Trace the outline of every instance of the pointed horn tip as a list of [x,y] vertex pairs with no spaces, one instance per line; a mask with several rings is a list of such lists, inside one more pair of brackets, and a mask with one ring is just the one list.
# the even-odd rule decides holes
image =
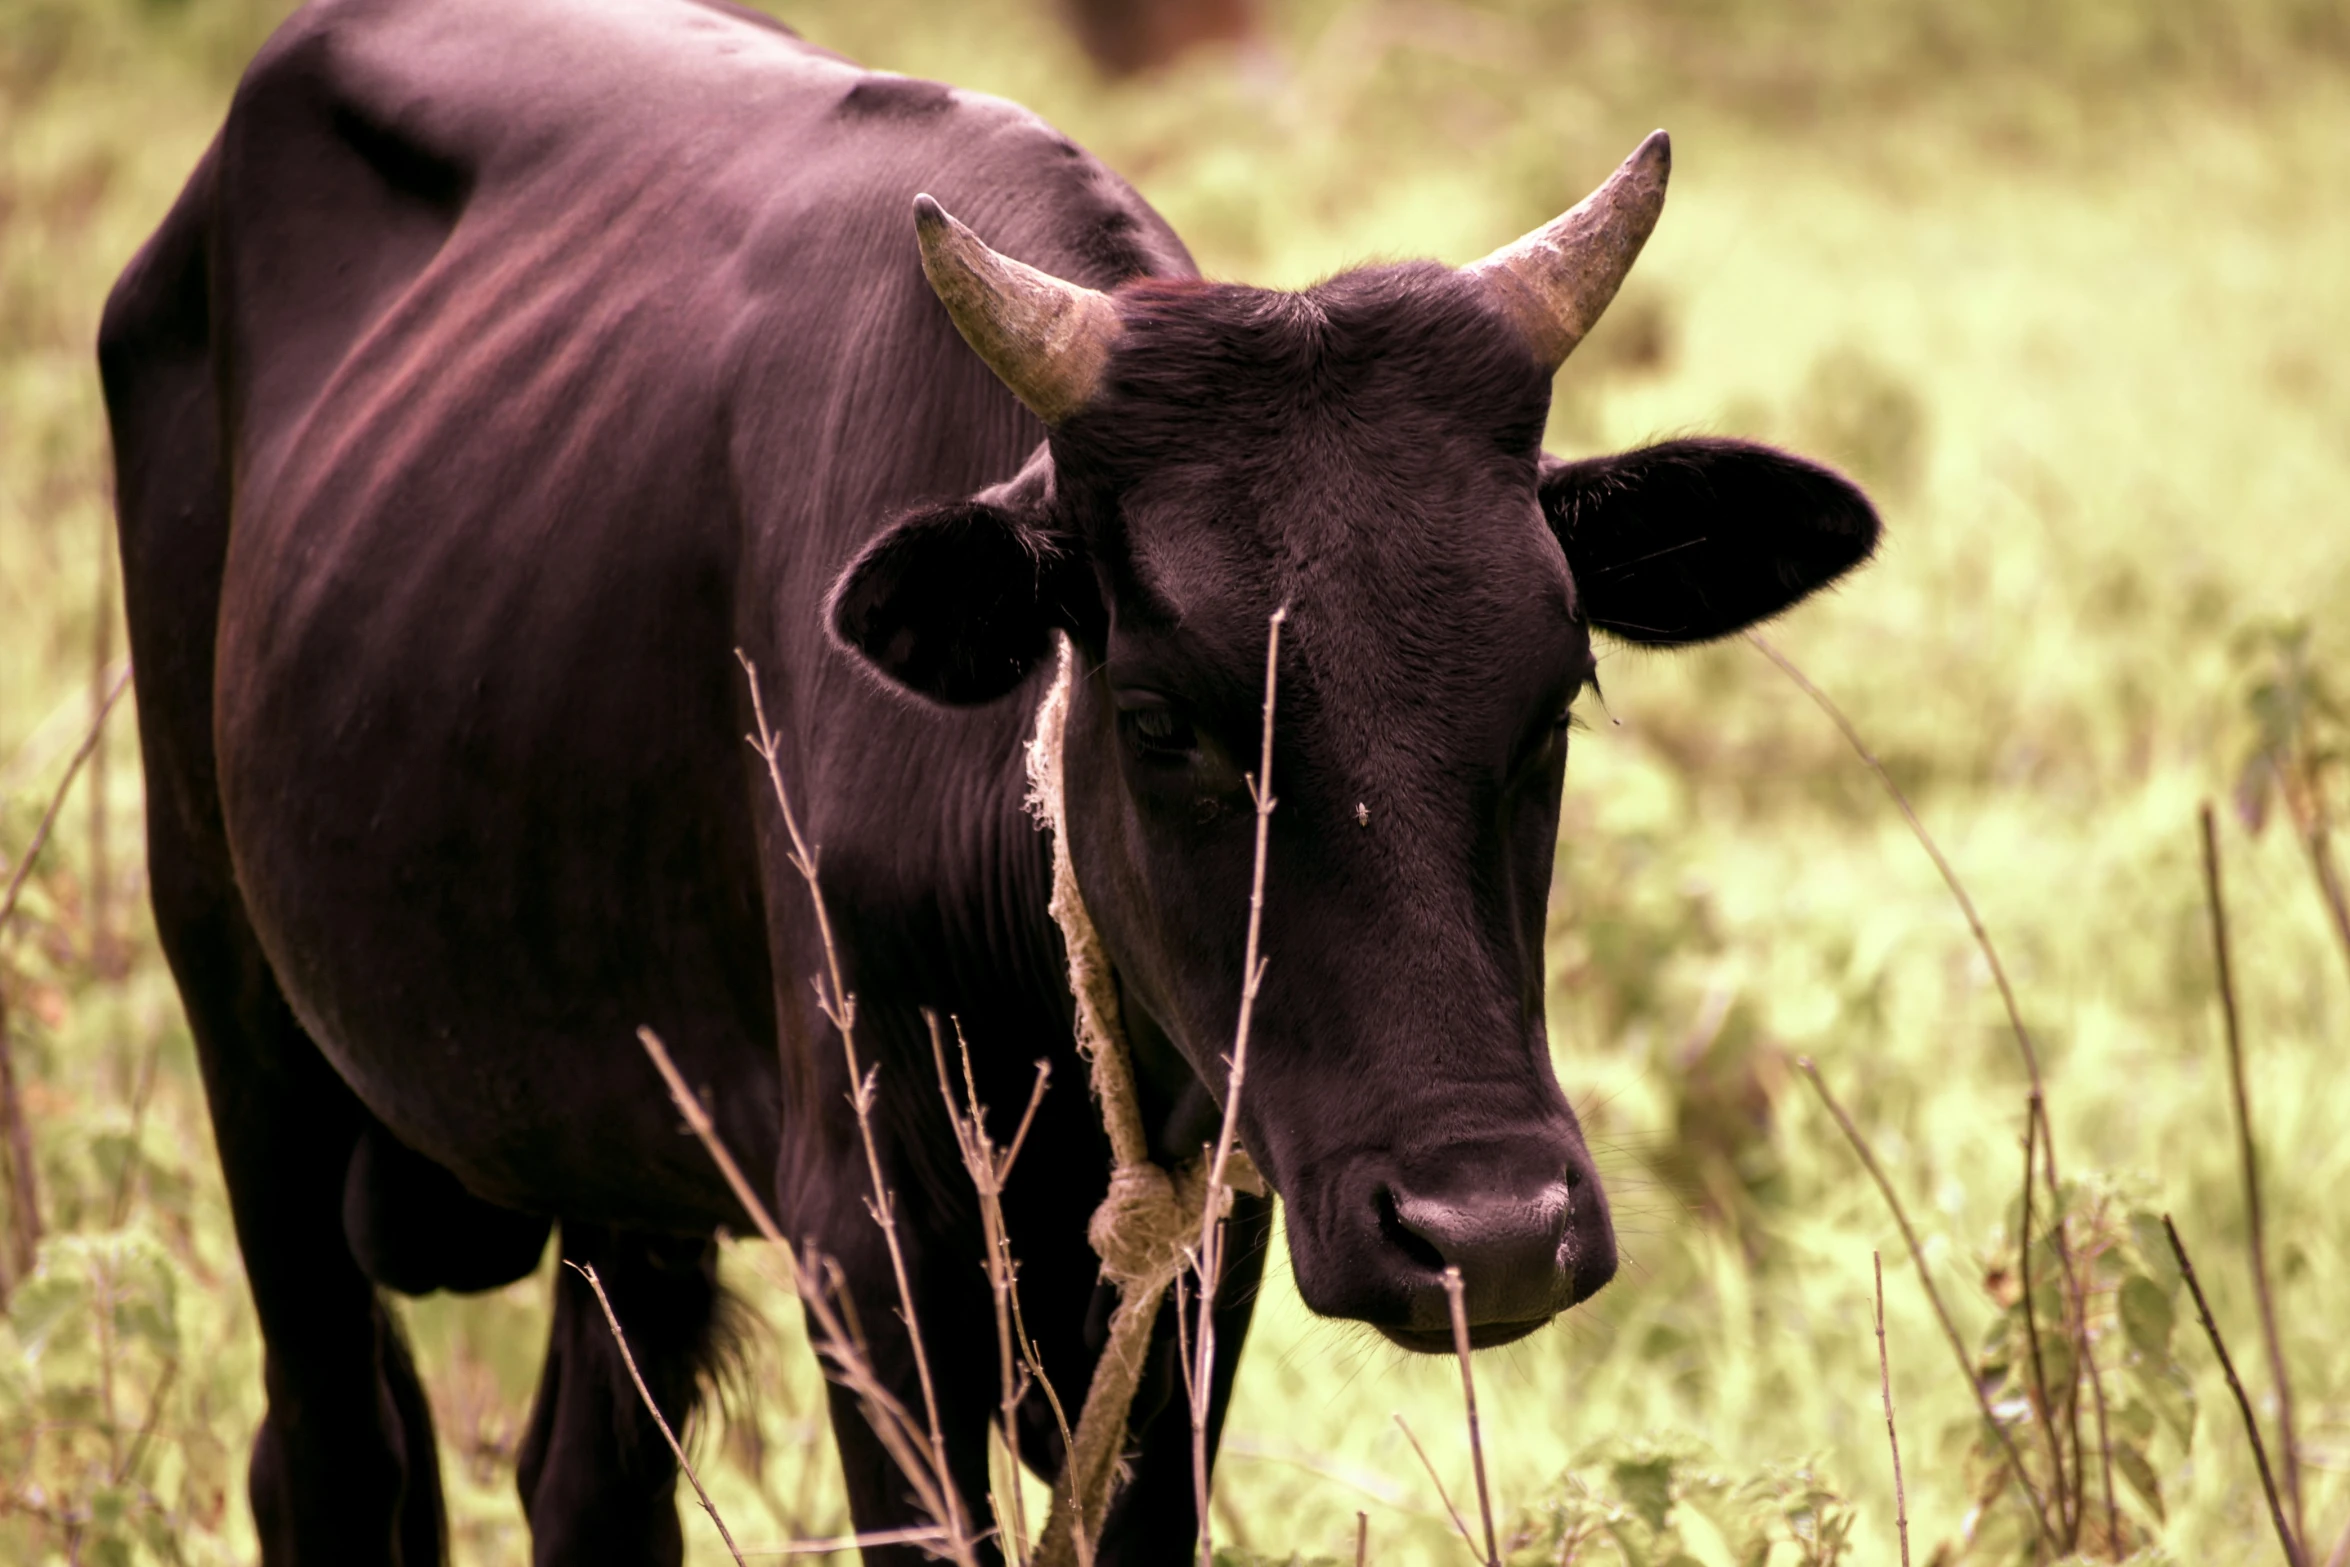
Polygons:
[[918,226],[927,230],[950,224],[954,221],[939,202],[927,193],[919,193],[913,199],[913,211]]
[[1594,194],[1595,198],[1605,191],[1621,192],[1629,187],[1652,186],[1660,193],[1668,185],[1672,169],[1671,137],[1660,128],[1644,139]]

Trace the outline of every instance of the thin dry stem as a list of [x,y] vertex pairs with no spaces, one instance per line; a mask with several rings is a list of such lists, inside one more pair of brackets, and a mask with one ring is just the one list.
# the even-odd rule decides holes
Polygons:
[[60,779],[24,853],[12,873],[4,895],[0,897],[0,935],[4,935],[16,909],[23,886],[51,834],[73,782],[99,744],[107,718],[130,683],[133,671],[127,661],[102,699],[84,737]]
[[1462,1276],[1456,1266],[1447,1266],[1442,1274],[1455,1350],[1463,1384],[1464,1408],[1485,1545],[1484,1559],[1490,1567],[1498,1567],[1499,1555],[1486,1467],[1482,1450],[1481,1431],[1472,1368],[1472,1352]]
[[1933,862],[1959,906],[1989,968],[2003,1002],[2034,1090],[2042,1089],[2042,1076],[2038,1053],[2023,1019],[2003,963],[1969,893],[1904,793],[1837,704],[1773,644],[1757,632],[1748,631],[1745,638],[1784,673],[1829,717],[1861,760],[1869,767],[1896,805],[1919,843]]
[[813,1556],[841,1554],[871,1547],[908,1544],[925,1545],[945,1542],[947,1532],[934,1525],[921,1525],[789,1543],[782,1546],[752,1549],[742,1554],[750,1558]]
[[575,1263],[566,1259],[566,1263],[585,1279],[599,1303],[616,1346],[645,1407],[652,1417],[735,1562],[741,1567],[744,1559],[723,1519],[642,1377],[604,1288],[592,1264]]
[[1393,1418],[1425,1470],[1454,1526],[1473,1556],[1481,1562],[1487,1559],[1478,1554],[1477,1542],[1462,1515],[1451,1499],[1438,1472],[1402,1414],[1396,1411]]
[[1358,1510],[1356,1514],[1357,1521],[1355,1559],[1355,1567],[1367,1567],[1368,1555],[1368,1522],[1367,1513]]
[[1006,1542],[1015,1563],[1026,1564],[1030,1553],[1025,1504],[1018,1481],[1019,1458],[1017,1409],[1026,1391],[1021,1339],[1015,1324],[1016,1273],[1000,1198],[1011,1167],[1048,1084],[1051,1066],[1040,1059],[1029,1102],[1010,1150],[999,1155],[985,1126],[985,1109],[979,1100],[969,1044],[957,1019],[956,1030],[967,1110],[957,1105],[937,1015],[925,1009],[924,1016],[930,1037],[940,1092],[980,1206],[987,1273],[997,1331],[999,1383],[999,1430],[1013,1472],[1003,1501]]
[[168,1397],[178,1375],[180,1363],[176,1357],[166,1361],[149,1396],[147,1412],[128,1450],[113,1476],[114,1483],[119,1485],[135,1476],[156,1430],[159,1426]]
[[[1804,692],[1837,727],[1855,753],[1876,776],[1950,890],[1993,977],[2027,1073],[2031,1091],[2042,1107],[2040,1149],[2051,1205],[2057,1215],[2053,1236],[2069,1299],[2077,1304],[2085,1298],[2069,1243],[2069,1223],[2062,1206],[2052,1128],[2045,1117],[2045,1087],[2038,1053],[1998,951],[1967,889],[1902,790],[1837,704],[1766,638],[1750,630],[1746,638]],[[2068,1398],[2076,1478],[2081,1470],[2078,1389],[2083,1361],[2098,1392],[2100,1421],[2104,1419],[2102,1383],[2090,1353],[2085,1312],[2075,1311],[2073,1325],[2077,1334],[2074,1379]],[[2065,1527],[2068,1541],[2078,1536],[2077,1507]],[[2060,1518],[2065,1516],[2066,1497],[2060,1468],[2058,1499]],[[2108,1510],[2113,1513],[2109,1452],[2106,1457]]]
[[2230,1389],[2236,1401],[2254,1455],[2274,1527],[2290,1567],[2306,1567],[2306,1558],[2298,1537],[2286,1518],[2257,1420],[2203,1292],[2188,1253],[2169,1214],[2163,1214],[2163,1222],[2168,1240]]
[[[951,1479],[934,1469],[923,1449],[913,1418],[873,1370],[853,1319],[847,1319],[816,1282],[818,1258],[800,1258],[718,1135],[713,1122],[653,1029],[639,1028],[640,1042],[668,1087],[674,1104],[721,1172],[737,1200],[765,1240],[791,1264],[791,1278],[776,1282],[803,1300],[816,1326],[819,1351],[834,1368],[836,1378],[858,1398],[871,1428],[916,1493],[916,1499],[934,1519],[943,1517],[943,1491],[951,1489]],[[836,1293],[844,1304],[849,1300],[834,1271]],[[967,1551],[956,1559],[972,1561]]]
[[1906,1498],[1890,1380],[1884,1312],[1881,1253],[1872,1252],[1875,1286],[1875,1328],[1879,1351],[1881,1391],[1891,1452],[1896,1504],[1897,1531],[1903,1567],[1910,1567],[1910,1554],[1906,1510]]
[[[0,1137],[8,1158],[11,1211],[9,1246],[0,1253],[0,1304],[13,1292],[14,1282],[33,1268],[43,1231],[37,1165],[15,1069],[7,1025],[5,996],[0,994]],[[106,721],[131,680],[131,669],[127,661],[97,706],[86,734],[66,767],[0,899],[0,943],[5,941],[25,885],[55,826],[74,781],[100,744]]]
[[[88,874],[86,908],[91,966],[107,979],[119,977],[119,957],[112,936],[111,900],[112,874],[108,827],[107,751],[102,724],[95,727],[97,738],[89,760]],[[107,705],[115,605],[112,576],[113,549],[100,548],[89,688],[94,710],[102,713]]]
[[2350,1521],[2346,1521],[2341,1535],[2327,1558],[2326,1567],[2350,1567]]
[[[2100,1463],[2107,1522],[2108,1557],[2119,1560],[2122,1552],[2121,1529],[2114,1482],[2108,1399],[2088,1332],[2086,1299],[2076,1294],[2074,1309],[2081,1326],[2079,1357],[2088,1374],[2095,1401]],[[2081,1500],[2085,1506],[2086,1494],[2084,1489]]]
[[1809,1057],[1799,1057],[1797,1062],[1883,1195],[1898,1225],[1921,1284],[1959,1366],[1963,1380],[1974,1393],[1983,1420],[1999,1442],[2009,1470],[2030,1501],[2041,1536],[2052,1551],[2061,1554],[2059,1539],[2050,1523],[2047,1504],[2030,1478],[2009,1432],[1993,1413],[1963,1340],[1936,1287],[1904,1205],[1877,1160],[1869,1144],[1825,1083]]
[[2065,1499],[2067,1478],[2054,1410],[2048,1387],[2032,1283],[2031,1250],[2034,1188],[2037,1177],[2035,1157],[2039,1124],[2039,1097],[2036,1091],[2027,1097],[2027,1121],[2017,1261],[2030,1361],[2038,1404],[2038,1423],[2047,1442],[2060,1519],[2070,1522]]
[[2205,801],[2199,812],[2204,877],[2221,1002],[2248,1223],[2251,1272],[2277,1403],[2278,1434],[2285,1500],[2298,1538],[2306,1528],[2291,1380],[2281,1341],[2266,1249],[2264,1213],[2241,1037],[2240,1022],[2222,880],[2222,867],[2212,806]]
[[1254,1007],[1265,970],[1260,945],[1270,823],[1276,800],[1271,791],[1279,641],[1289,607],[1285,604],[1273,611],[1268,620],[1259,770],[1247,780],[1256,815],[1250,901],[1244,949],[1243,980],[1221,1123],[1206,1177],[1196,1262],[1199,1274],[1197,1325],[1191,1346],[1192,1368],[1186,1385],[1191,1410],[1195,1502],[1199,1532],[1199,1567],[1213,1567],[1213,1534],[1207,1432],[1216,1341],[1213,1313],[1223,1273],[1224,1208],[1229,1196],[1228,1167],[1236,1144]]
[[751,744],[763,760],[792,848],[789,860],[806,885],[825,959],[826,973],[817,983],[818,1002],[841,1041],[871,1186],[868,1208],[883,1235],[922,1397],[933,1466],[948,1510],[942,1518],[960,1555],[966,1553],[969,1531],[958,1488],[952,1483],[934,1381],[895,1219],[893,1195],[884,1176],[871,1117],[876,1071],[862,1070],[854,1038],[855,1001],[846,990],[839,952],[818,876],[817,854],[804,836],[780,770],[779,742],[769,724],[755,664],[737,649],[751,694],[757,733]]

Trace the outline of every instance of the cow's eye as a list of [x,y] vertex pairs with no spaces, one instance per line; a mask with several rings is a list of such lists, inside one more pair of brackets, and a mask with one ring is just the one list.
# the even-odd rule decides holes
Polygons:
[[1197,750],[1197,737],[1191,722],[1178,708],[1160,698],[1134,698],[1121,708],[1120,719],[1137,751],[1149,760],[1170,763],[1186,760]]

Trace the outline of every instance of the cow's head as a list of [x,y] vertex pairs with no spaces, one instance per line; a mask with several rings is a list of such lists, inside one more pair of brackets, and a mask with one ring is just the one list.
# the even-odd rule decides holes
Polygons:
[[1660,211],[1670,152],[1660,132],[1580,207],[1472,268],[1407,264],[1354,271],[1298,293],[1155,279],[1095,293],[996,254],[925,198],[916,204],[925,270],[965,338],[1050,431],[1037,459],[1001,487],[900,519],[849,568],[833,598],[837,634],[895,681],[943,703],[983,703],[1011,693],[1065,631],[1080,654],[1064,743],[1070,848],[1087,903],[1115,965],[1129,1027],[1170,1043],[1221,1094],[1241,979],[1267,618],[1284,604],[1262,991],[1241,1120],[1246,1144],[1287,1204],[1296,1283],[1313,1309],[1365,1321],[1411,1349],[1449,1348],[1441,1269],[1460,1266],[1476,1341],[1507,1342],[1602,1287],[1617,1266],[1607,1202],[1550,1062],[1544,1018],[1544,936],[1571,704],[1593,678],[1593,631],[1656,647],[1703,643],[1782,610],[1867,557],[1879,532],[1869,501],[1839,475],[1773,449],[1700,439],[1569,464],[1540,451],[1553,374],[1614,294]]

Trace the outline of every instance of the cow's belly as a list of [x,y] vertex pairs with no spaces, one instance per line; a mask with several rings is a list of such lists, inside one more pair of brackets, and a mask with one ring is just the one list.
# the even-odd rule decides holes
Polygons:
[[239,515],[223,594],[215,724],[227,834],[248,911],[291,1004],[335,1067],[393,1132],[494,1200],[539,1211],[669,1226],[725,1218],[726,1197],[633,1037],[646,1024],[667,1038],[750,1168],[772,1167],[779,1105],[773,1014],[731,652],[731,563],[693,494],[619,496],[494,494],[473,506],[445,481],[478,453],[452,432],[433,461],[354,489],[313,475],[300,501]]

